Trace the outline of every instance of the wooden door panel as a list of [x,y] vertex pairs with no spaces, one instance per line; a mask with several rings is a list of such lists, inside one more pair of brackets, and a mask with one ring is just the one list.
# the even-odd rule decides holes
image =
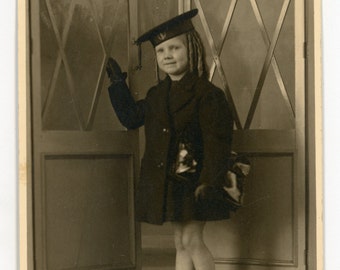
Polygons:
[[[34,181],[34,242],[35,270],[82,269],[138,269],[139,235],[139,227],[134,220],[134,187],[138,174],[139,163],[138,132],[126,130],[119,122],[110,103],[107,88],[109,84],[105,69],[106,60],[112,55],[118,60],[125,71],[131,72],[133,50],[130,33],[136,30],[137,25],[130,24],[131,10],[136,10],[136,2],[121,0],[74,0],[70,1],[48,0],[36,0],[31,2],[32,62],[32,98]],[[133,74],[129,74],[129,84],[133,79]]]
[[[93,155],[89,154],[79,155],[64,155],[60,154],[49,154],[43,155],[43,172],[42,183],[44,200],[43,204],[44,228],[45,234],[43,248],[47,258],[46,269],[54,269],[101,268],[108,267],[112,269],[119,268],[131,268],[134,264],[135,233],[134,226],[130,219],[133,214],[133,192],[132,160],[130,155]],[[125,234],[126,228],[129,224],[129,231]]]
[[[114,268],[134,268],[138,260],[138,237],[134,243],[131,233],[138,232],[131,209],[127,211],[126,204],[133,205],[133,199],[127,188],[133,185],[138,171],[138,132],[128,132],[120,124],[112,110],[106,88],[109,83],[105,74],[105,63],[108,56],[114,56],[129,74],[129,83],[136,97],[139,90],[142,98],[149,87],[145,82],[155,83],[157,76],[146,68],[136,73],[133,69],[137,62],[137,52],[131,48],[132,40],[165,17],[173,16],[177,9],[199,8],[200,14],[193,21],[201,35],[206,48],[211,80],[225,91],[236,118],[233,150],[248,153],[254,165],[246,187],[246,206],[229,221],[210,224],[206,230],[207,242],[218,264],[216,269],[258,269],[267,266],[271,269],[303,268],[305,242],[304,175],[304,108],[303,69],[296,64],[302,56],[296,53],[303,31],[297,32],[296,18],[300,18],[296,6],[301,6],[301,1],[281,0],[220,0],[210,1],[198,0],[176,1],[74,0],[70,1],[38,0],[32,2],[31,12],[32,30],[32,110],[33,126],[35,254],[36,269],[77,269],[81,267]],[[143,48],[142,62],[146,66],[155,65],[152,47],[146,44]],[[113,255],[108,249],[113,242],[122,243]],[[128,220],[121,219],[117,225],[114,215],[128,214]],[[94,173],[100,184],[92,190]],[[113,228],[125,228],[125,234],[119,235]],[[87,216],[91,217],[86,226],[82,227],[82,222]],[[144,10],[137,19],[136,15],[139,8]],[[131,20],[140,21],[139,26],[131,24]],[[78,187],[82,187],[79,194],[72,193]],[[156,10],[160,5],[168,5],[163,10]],[[121,208],[111,202],[116,198]],[[95,219],[102,219],[98,224],[93,223]],[[68,237],[63,241],[62,237],[68,233]],[[117,191],[117,195],[113,196],[113,190]],[[100,245],[105,251],[100,253]],[[124,185],[118,185],[124,179]],[[80,237],[86,231],[86,237]]]
[[[206,228],[207,244],[212,249],[217,263],[237,263],[253,265],[261,264],[266,265],[286,266],[290,267],[295,265],[297,257],[295,247],[298,243],[294,226],[296,221],[295,219],[294,200],[294,164],[293,155],[285,153],[280,154],[261,153],[252,155],[250,159],[253,167],[250,177],[245,187],[245,206],[232,216],[231,220],[227,221],[212,223]],[[272,181],[265,181],[269,179]]]
[[252,170],[245,187],[245,206],[234,214],[230,220],[210,223],[206,228],[205,235],[207,243],[212,252],[217,264],[217,269],[274,269],[289,269],[293,267],[304,269],[305,232],[304,175],[304,101],[302,53],[303,27],[296,26],[303,16],[302,2],[287,0],[272,1],[264,0],[217,0],[209,3],[203,0],[187,0],[184,5],[184,9],[199,8],[199,15],[193,19],[205,45],[211,81],[225,91],[228,100],[235,118],[233,149],[238,152],[248,154],[252,163]]

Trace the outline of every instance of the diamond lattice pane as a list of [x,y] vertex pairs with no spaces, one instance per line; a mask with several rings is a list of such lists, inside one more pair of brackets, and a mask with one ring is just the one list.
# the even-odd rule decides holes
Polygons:
[[[117,0],[104,0],[100,1],[92,1],[93,10],[95,15],[102,38],[104,46],[108,52],[111,45],[111,40],[116,36],[116,32],[120,27],[127,28],[127,3],[125,0],[124,2]],[[127,32],[124,37],[126,40],[127,36]]]
[[[295,76],[294,72],[295,68],[294,39],[294,13],[293,5],[290,5],[285,17],[283,24],[274,53],[269,71],[265,78],[265,83],[263,86],[259,100],[255,111],[253,120],[250,126],[251,129],[292,129],[295,127],[294,114],[294,94]],[[260,7],[261,14],[267,14],[273,9],[265,10],[271,5],[269,4],[265,7]],[[277,24],[277,22],[272,22],[272,24]]]
[[257,3],[257,6],[262,20],[269,37],[271,38],[273,36],[275,29],[284,1],[285,0],[274,0],[276,1],[270,0],[250,0],[254,2],[252,3]]
[[70,7],[72,3],[72,1],[68,0],[46,0],[46,1],[51,7],[53,16],[56,23],[56,26],[58,30],[59,35],[62,36],[65,29],[65,26],[70,15]]
[[139,33],[141,34],[149,30],[159,24],[166,21],[174,16],[178,15],[178,1],[174,1],[152,0],[139,0],[138,3],[139,18],[138,19]]
[[101,43],[101,37],[97,30],[96,21],[93,16],[91,8],[87,1],[77,1],[73,11],[71,24],[65,47],[65,52],[73,81],[74,91],[74,95],[78,105],[78,109],[84,122],[88,119],[90,113],[93,100],[94,99],[98,81],[101,74],[101,70],[104,57],[104,52]]
[[275,55],[285,87],[293,109],[295,110],[295,48],[294,44],[295,38],[294,13],[294,2],[292,2],[289,7],[287,12],[286,17],[281,30],[275,50]]
[[[222,51],[220,59],[229,84],[230,90],[242,125],[244,125],[257,85],[267,51],[267,47],[262,37],[260,28],[257,22],[253,11],[249,1],[238,1]],[[214,76],[219,76],[216,72]]]
[[261,129],[288,130],[294,128],[294,119],[289,109],[283,99],[274,73],[272,68],[270,68],[263,86],[260,98],[251,124],[250,129]]
[[40,0],[40,7],[41,8],[40,15],[40,32],[41,38],[40,42],[41,54],[41,104],[43,112],[47,101],[48,94],[51,89],[53,83],[53,75],[56,70],[56,66],[58,55],[58,46],[55,34],[51,20],[50,15],[47,8],[45,0]]
[[[129,33],[128,8],[127,2],[118,1],[104,1],[100,4],[96,4],[96,12],[99,17],[99,25],[104,29],[107,25],[107,29],[111,29],[111,32],[107,33],[108,38],[106,41],[108,56],[113,57],[119,64],[124,72],[128,70],[128,50],[130,46],[128,34]],[[126,130],[119,121],[111,106],[107,88],[110,84],[106,74],[102,74],[104,78],[103,82],[98,100],[98,105],[93,113],[94,113],[94,121],[91,129],[96,130]],[[115,20],[111,15],[115,13],[119,14],[119,18]],[[113,24],[108,28],[110,21]]]
[[[217,48],[220,44],[221,35],[223,28],[223,23],[220,22],[225,22],[227,14],[227,12],[230,8],[231,0],[219,0],[217,1],[202,1],[200,2],[209,26],[209,28],[213,37],[214,41],[217,46],[216,45]],[[222,10],[225,12],[216,12],[220,10]]]
[[70,89],[67,78],[65,70],[64,65],[62,65],[59,70],[58,74],[58,78],[55,85],[55,89],[50,90],[52,91],[51,101],[47,107],[45,112],[43,116],[43,129],[48,130],[79,130],[80,128],[73,100],[70,94]]

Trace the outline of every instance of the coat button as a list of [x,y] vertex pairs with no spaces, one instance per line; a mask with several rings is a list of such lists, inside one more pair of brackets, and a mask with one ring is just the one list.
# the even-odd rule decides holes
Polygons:
[[163,162],[159,162],[161,163],[158,163],[157,167],[159,168],[163,168],[164,167],[164,163]]
[[165,133],[168,133],[169,131],[169,129],[165,128],[164,127],[162,131]]

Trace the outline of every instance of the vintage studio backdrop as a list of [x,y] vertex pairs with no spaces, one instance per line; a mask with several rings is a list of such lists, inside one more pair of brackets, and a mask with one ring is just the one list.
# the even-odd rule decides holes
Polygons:
[[174,262],[174,250],[171,227],[167,224],[161,227],[135,223],[134,215],[134,186],[138,178],[140,156],[143,150],[143,130],[128,131],[120,125],[110,105],[107,88],[109,84],[105,71],[105,65],[109,56],[116,58],[128,75],[128,83],[135,98],[143,98],[149,87],[157,82],[155,59],[151,45],[144,43],[142,58],[143,70],[136,70],[139,52],[133,42],[141,33],[169,18],[192,8],[199,8],[199,15],[194,18],[194,23],[205,43],[211,81],[224,90],[235,117],[233,149],[241,153],[248,153],[252,163],[252,170],[246,184],[245,206],[234,215],[231,220],[211,223],[206,227],[205,237],[216,261],[217,269],[306,269],[305,253],[307,248],[306,214],[305,107],[305,57],[304,53],[305,19],[303,0],[181,0],[35,0],[30,2],[29,16],[30,30],[32,146],[32,230],[30,267],[35,270],[98,269],[141,269],[143,259],[143,269],[170,269]]

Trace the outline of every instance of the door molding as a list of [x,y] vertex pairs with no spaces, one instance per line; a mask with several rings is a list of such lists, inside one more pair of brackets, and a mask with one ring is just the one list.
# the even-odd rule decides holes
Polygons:
[[322,269],[323,265],[323,230],[322,217],[323,213],[322,196],[323,192],[322,183],[322,170],[322,113],[321,109],[322,103],[322,96],[321,41],[321,0],[309,1],[305,0],[305,12],[306,16],[305,21],[306,44],[305,48],[306,60],[306,142],[307,145],[306,150],[306,195],[307,221],[306,225],[307,235],[307,240],[306,263],[308,269]]

